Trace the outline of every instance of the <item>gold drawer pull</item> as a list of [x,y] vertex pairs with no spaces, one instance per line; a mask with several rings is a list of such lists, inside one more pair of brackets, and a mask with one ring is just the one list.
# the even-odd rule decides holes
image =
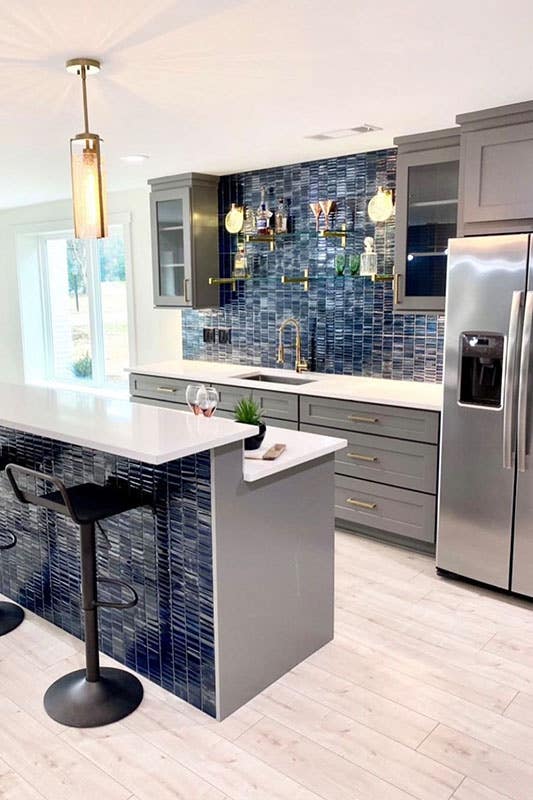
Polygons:
[[377,503],[370,503],[358,500],[351,498],[346,499],[346,503],[362,508],[372,510],[377,507]]
[[379,459],[375,456],[364,455],[355,453],[347,453],[347,457],[353,459],[370,462],[377,462],[378,460]]
[[359,422],[370,423],[374,424],[379,422],[379,419],[370,417],[355,415],[350,415],[347,420]]
[[175,393],[176,391],[176,389],[174,388],[159,386],[157,387],[157,391],[167,393]]

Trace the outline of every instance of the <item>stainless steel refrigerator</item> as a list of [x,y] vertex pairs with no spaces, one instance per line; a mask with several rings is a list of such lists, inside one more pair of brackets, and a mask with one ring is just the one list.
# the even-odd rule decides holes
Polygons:
[[437,569],[533,597],[533,458],[531,451],[533,405],[532,334],[533,304],[533,235],[510,235],[453,239],[449,245],[445,343],[444,400],[441,439],[441,467],[437,557]]

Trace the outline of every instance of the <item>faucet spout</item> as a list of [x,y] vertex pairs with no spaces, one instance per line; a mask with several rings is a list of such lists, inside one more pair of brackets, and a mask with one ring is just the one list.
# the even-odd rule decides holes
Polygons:
[[300,373],[308,370],[308,362],[302,357],[301,348],[301,330],[299,322],[293,317],[289,317],[280,324],[278,338],[278,346],[276,363],[281,364],[285,363],[285,350],[283,342],[283,335],[284,331],[289,325],[294,327],[296,335],[295,346],[295,368],[296,372]]

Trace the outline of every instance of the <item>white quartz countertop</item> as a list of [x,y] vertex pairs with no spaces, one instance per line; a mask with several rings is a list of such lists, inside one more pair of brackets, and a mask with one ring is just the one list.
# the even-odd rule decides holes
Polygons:
[[[292,371],[215,362],[184,360],[174,360],[136,366],[130,372],[161,377],[215,383],[219,382],[229,385],[297,394],[305,396],[314,396],[381,404],[435,411],[442,411],[443,385],[429,383],[315,373],[306,373],[299,375]],[[245,379],[259,372],[273,376],[295,377],[299,379],[309,379],[309,383],[294,385],[272,382],[262,382]]]
[[152,464],[159,464],[241,440],[258,432],[255,426],[242,425],[220,417],[204,418],[186,412],[133,403],[126,399],[117,399],[68,390],[0,383],[0,426],[2,426]]
[[343,439],[273,427],[268,425],[262,449],[267,448],[279,443],[286,444],[286,450],[276,459],[272,461],[247,459],[245,453],[243,475],[245,482],[254,482],[299,465],[333,453],[346,447],[348,443]]

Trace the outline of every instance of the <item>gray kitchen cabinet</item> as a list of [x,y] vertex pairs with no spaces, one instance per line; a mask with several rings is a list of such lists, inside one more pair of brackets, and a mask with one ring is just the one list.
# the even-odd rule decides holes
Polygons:
[[[335,454],[335,514],[337,525],[342,528],[429,551],[433,549],[435,537],[440,413],[436,411],[322,397],[310,397],[292,392],[273,391],[255,387],[232,386],[215,382],[219,395],[218,415],[231,420],[235,405],[244,397],[252,397],[261,404],[266,425],[347,439],[348,447]],[[129,378],[132,401],[186,410],[185,390],[189,380],[132,373]]]
[[348,441],[348,447],[336,453],[335,464],[336,473],[348,476],[408,489],[430,493],[436,493],[438,451],[435,445],[366,434],[354,433],[349,431],[302,424],[300,430],[323,435],[344,438]]
[[169,403],[178,403],[186,405],[186,387],[190,382],[185,380],[132,373],[129,380],[130,388],[130,394],[134,397],[141,397],[156,400],[160,400]]
[[439,412],[377,404],[373,404],[319,397],[300,396],[300,418],[301,422],[349,431],[386,436],[434,444],[438,443],[439,425]]
[[457,226],[459,168],[459,128],[394,138],[394,143],[398,145],[396,200],[394,288],[394,311],[443,312],[445,305],[447,249],[448,239],[456,236]]
[[335,516],[356,526],[360,525],[365,529],[375,529],[407,539],[431,544],[435,541],[436,519],[436,496],[406,490],[348,477],[336,476],[335,489]]
[[151,189],[150,200],[154,303],[156,307],[210,308],[219,306],[219,291],[217,287],[209,285],[209,276],[218,275],[218,177],[196,173],[188,173],[149,180]]
[[237,403],[243,398],[252,397],[261,407],[264,417],[275,420],[285,420],[289,422],[298,422],[298,398],[296,394],[259,389],[255,387],[248,388],[214,384],[219,393],[219,407],[224,410],[232,411]]
[[459,231],[461,235],[477,235],[507,233],[533,230],[533,195],[531,188],[533,181],[533,101],[459,115],[456,120],[461,127],[461,158],[459,208]]

